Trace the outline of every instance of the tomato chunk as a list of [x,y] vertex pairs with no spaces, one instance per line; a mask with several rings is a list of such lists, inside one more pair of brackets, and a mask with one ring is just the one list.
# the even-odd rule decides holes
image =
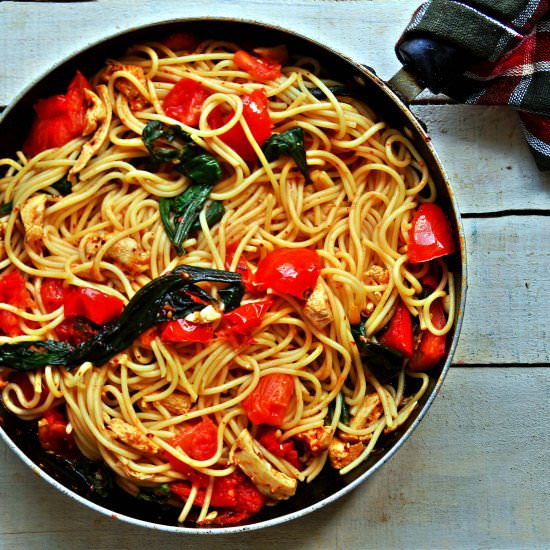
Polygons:
[[42,302],[47,313],[54,311],[63,305],[64,301],[64,289],[62,280],[49,278],[43,280],[40,291]]
[[23,146],[25,154],[31,157],[47,149],[61,146],[73,139],[82,135],[85,125],[87,102],[84,90],[91,89],[90,82],[78,71],[70,84],[65,94],[60,94],[39,100],[34,107],[36,114],[29,134]]
[[241,69],[247,72],[255,79],[261,81],[266,81],[275,79],[279,77],[281,73],[281,64],[273,58],[261,56],[256,56],[249,53],[244,50],[238,50],[234,55],[234,63]]
[[424,203],[418,209],[414,215],[409,233],[408,254],[409,262],[414,264],[426,261],[453,253],[455,248],[452,229],[449,221],[440,207],[433,203]]
[[165,114],[189,126],[196,127],[199,121],[203,103],[207,99],[211,92],[198,81],[184,77],[175,84],[166,96],[163,102],[163,109]]
[[274,373],[261,377],[259,383],[249,396],[246,397],[242,404],[250,421],[256,424],[265,424],[277,427],[281,426],[284,420],[287,409],[294,394],[294,381],[293,377],[287,374],[279,373]]
[[38,421],[38,438],[42,447],[47,451],[57,454],[66,456],[69,452],[73,450],[75,446],[73,434],[67,431],[68,423],[64,415],[57,409],[50,409],[44,413],[43,417]]
[[163,341],[176,343],[189,342],[208,343],[213,337],[213,328],[211,324],[201,324],[188,321],[184,319],[178,319],[164,323],[160,336]]
[[291,439],[281,442],[277,436],[277,429],[269,428],[262,433],[258,439],[259,442],[269,451],[276,456],[283,458],[298,469],[302,469],[302,465],[299,459],[298,453],[294,441]]
[[[256,142],[261,146],[271,135],[271,121],[268,110],[268,101],[264,89],[258,89],[242,97],[243,107],[243,117],[247,124]],[[238,123],[218,137],[231,148],[248,163],[254,162],[257,158],[256,153],[248,140],[240,123]],[[221,127],[233,116],[232,112],[223,113],[221,107],[217,107],[211,114],[208,119],[210,126],[214,129]]]
[[290,294],[299,298],[304,298],[306,293],[314,289],[320,273],[321,266],[319,256],[315,250],[309,249],[279,248],[270,253],[259,262],[257,270],[254,276],[254,282],[259,288],[264,290],[271,289],[277,292]]
[[66,317],[77,316],[82,316],[96,324],[100,325],[119,317],[123,310],[124,304],[122,300],[116,297],[92,288],[71,286],[64,290],[64,311]]
[[[424,371],[429,370],[435,367],[445,355],[446,347],[446,334],[438,335],[432,333],[427,330],[423,332],[421,341],[419,347],[414,353],[408,365],[411,370],[416,371]],[[438,299],[431,303],[430,312],[430,318],[434,327],[439,330],[445,326],[446,322],[445,314],[441,300]]]
[[407,358],[413,356],[413,336],[412,321],[410,313],[401,300],[400,300],[387,330],[380,338],[380,343],[397,351]]
[[274,301],[270,299],[267,299],[245,304],[223,315],[223,326],[230,331],[236,334],[243,335],[249,335],[255,328],[259,327],[265,314],[269,309],[273,305]]
[[[0,303],[8,304],[22,309],[26,309],[32,305],[32,299],[31,295],[25,286],[25,280],[19,271],[13,271],[3,276],[0,280]],[[0,329],[7,335],[11,337],[17,336],[22,334],[19,324],[20,317],[11,311],[0,310]]]

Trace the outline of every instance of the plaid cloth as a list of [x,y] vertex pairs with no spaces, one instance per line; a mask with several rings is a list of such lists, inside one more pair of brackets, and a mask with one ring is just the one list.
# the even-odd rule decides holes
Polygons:
[[550,170],[550,0],[467,0],[463,2],[455,0],[429,0],[418,8],[396,46],[397,55],[403,61],[399,48],[405,41],[417,37],[428,37],[456,48],[468,61],[466,70],[453,80],[447,89],[438,90],[461,102],[471,104],[510,105],[518,110],[528,144],[540,170]]

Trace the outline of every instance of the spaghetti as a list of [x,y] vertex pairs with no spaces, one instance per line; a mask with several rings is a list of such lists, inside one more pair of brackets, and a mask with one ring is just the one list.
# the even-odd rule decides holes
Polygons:
[[[284,47],[246,53],[235,44],[180,36],[132,47],[124,59],[110,62],[80,89],[85,118],[69,140],[37,145],[36,132],[69,127],[48,119],[47,130],[33,129],[24,149],[13,158],[0,160],[6,174],[0,179],[1,202],[13,208],[0,219],[3,235],[0,290],[0,354],[25,343],[31,362],[42,352],[44,365],[18,373],[14,362],[2,368],[4,406],[23,419],[38,420],[38,437],[47,450],[106,464],[122,488],[134,495],[168,500],[181,506],[180,521],[221,524],[241,522],[267,503],[293,497],[297,482],[312,481],[328,462],[345,475],[369,456],[382,435],[397,429],[411,415],[429,384],[428,370],[440,360],[454,319],[453,276],[441,255],[413,264],[408,259],[409,246],[419,205],[436,201],[436,190],[422,157],[403,133],[391,128],[364,104],[322,77],[317,61],[308,57],[286,61]],[[139,300],[156,285],[175,280],[178,272],[179,294],[163,294],[162,306],[128,343],[120,336],[146,309]],[[99,346],[114,346],[110,358],[94,362],[92,339]],[[208,218],[213,205],[218,207],[217,219]],[[435,345],[443,351],[426,359]],[[8,291],[19,285],[19,299]],[[195,213],[188,223],[181,220],[190,212]]]

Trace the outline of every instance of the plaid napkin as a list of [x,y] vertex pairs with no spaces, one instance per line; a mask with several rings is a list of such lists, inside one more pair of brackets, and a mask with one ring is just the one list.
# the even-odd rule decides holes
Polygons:
[[397,56],[406,64],[400,49],[405,42],[420,37],[433,39],[456,50],[466,62],[448,84],[433,92],[442,92],[461,102],[472,104],[510,105],[518,110],[526,138],[538,166],[542,170],[550,170],[550,0],[467,0],[463,2],[452,0],[429,0],[421,5],[412,18],[396,46]]

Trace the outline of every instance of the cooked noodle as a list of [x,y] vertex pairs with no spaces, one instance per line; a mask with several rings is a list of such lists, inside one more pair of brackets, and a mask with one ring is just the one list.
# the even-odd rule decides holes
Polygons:
[[[74,371],[51,365],[26,375],[34,391],[23,391],[20,380],[11,380],[6,369],[2,399],[9,410],[24,419],[35,419],[56,404],[64,405],[78,449],[89,459],[104,461],[115,473],[122,488],[136,495],[142,486],[156,486],[186,478],[167,461],[165,452],[212,477],[229,475],[237,466],[228,462],[229,451],[244,428],[254,431],[241,404],[265,374],[285,372],[294,378],[294,394],[281,429],[281,441],[329,423],[334,433],[363,438],[362,452],[341,470],[344,474],[366,459],[382,435],[402,426],[428,388],[429,375],[402,370],[392,382],[378,380],[357,348],[350,327],[364,320],[366,337],[374,335],[388,323],[400,298],[422,328],[441,335],[452,329],[454,280],[444,261],[438,261],[441,274],[437,288],[426,294],[421,283],[422,269],[407,263],[407,237],[412,216],[420,202],[436,199],[436,190],[425,163],[409,139],[388,125],[358,99],[336,97],[313,70],[318,63],[308,58],[296,59],[276,80],[259,83],[232,63],[236,44],[205,40],[191,53],[176,53],[160,42],[134,46],[122,63],[144,68],[146,85],[123,68],[113,72],[106,83],[112,116],[107,140],[74,179],[71,193],[62,197],[51,187],[74,166],[88,135],[27,159],[20,151],[14,159],[0,160],[6,174],[0,181],[2,203],[13,202],[13,211],[0,220],[5,234],[0,271],[20,270],[35,304],[26,310],[2,303],[0,309],[18,314],[22,336],[0,336],[1,343],[55,338],[54,328],[64,320],[63,307],[46,314],[39,289],[46,278],[63,279],[67,284],[94,288],[128,301],[142,286],[182,264],[234,271],[242,259],[254,266],[274,248],[314,248],[322,259],[320,280],[335,320],[321,329],[304,314],[304,301],[281,292],[270,295],[275,301],[248,343],[236,347],[229,339],[215,338],[209,342],[172,345],[157,337],[149,344],[139,340],[102,366],[86,362]],[[199,81],[212,92],[204,103],[198,129],[179,123],[195,142],[213,154],[222,164],[223,176],[209,197],[223,202],[225,213],[219,223],[209,228],[203,212],[199,218],[202,229],[183,243],[186,253],[179,257],[162,227],[158,198],[178,196],[190,183],[186,177],[170,169],[153,170],[141,161],[148,155],[140,136],[147,122],[177,123],[162,112],[162,102],[174,83],[184,76]],[[289,156],[269,163],[242,117],[242,94],[265,88],[274,133],[300,126],[304,131],[311,184],[307,184]],[[218,451],[208,460],[194,460],[169,443],[185,422],[208,415],[217,424]],[[46,205],[42,251],[32,250],[27,241],[18,210],[27,200],[43,190],[53,195]],[[329,451],[305,458],[302,471],[265,448],[261,452],[278,471],[307,483],[320,474]],[[241,124],[259,159],[251,168],[218,137],[231,126]],[[352,417],[370,394],[378,394],[382,413],[366,426],[354,429],[342,421],[342,398]],[[159,453],[144,452],[114,434],[106,419],[120,419],[147,436]],[[108,250],[130,236],[145,261],[136,268],[123,265]],[[142,108],[134,110],[115,84],[124,78],[147,100]],[[443,329],[435,329],[430,320],[430,304],[444,297],[449,320]],[[230,106],[235,115],[220,128],[210,129],[208,118],[218,105]],[[193,407],[177,415],[166,404],[170,396],[188,395]],[[212,479],[198,511],[199,522],[211,517]],[[199,488],[193,486],[178,520],[184,521],[191,512]],[[236,245],[234,256],[226,267],[228,245]],[[311,93],[317,87],[327,96],[320,99]],[[93,86],[102,83],[102,72],[92,79]]]

